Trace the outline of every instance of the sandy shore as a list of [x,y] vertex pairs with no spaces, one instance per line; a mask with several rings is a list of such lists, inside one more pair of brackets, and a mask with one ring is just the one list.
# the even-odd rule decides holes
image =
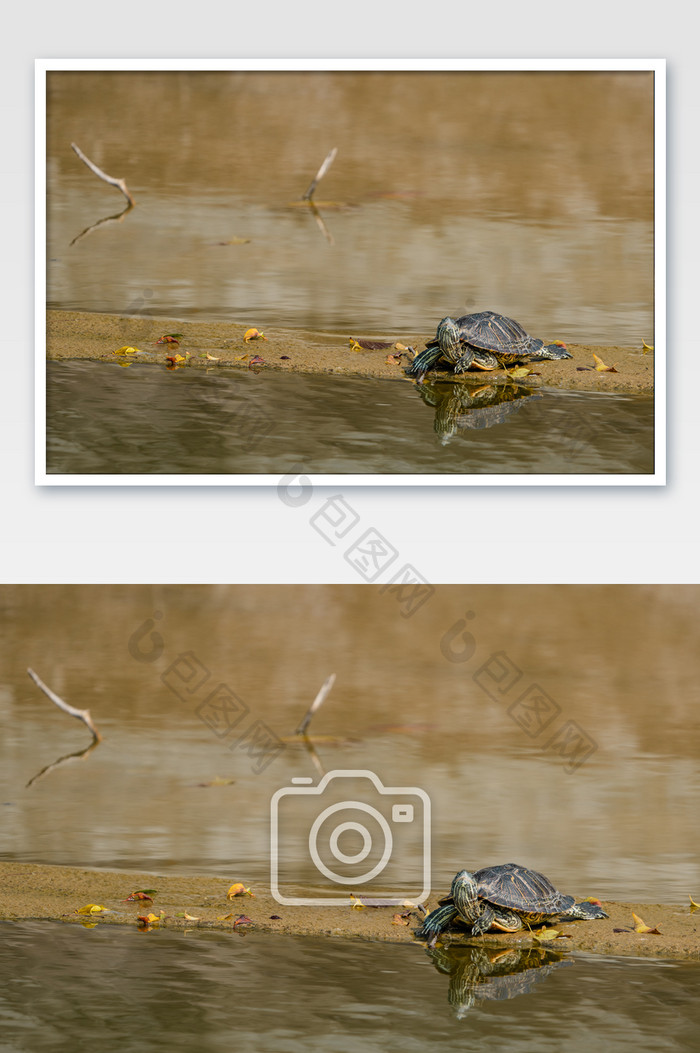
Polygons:
[[[0,862],[0,918],[7,920],[36,919],[82,924],[109,924],[138,925],[138,916],[165,914],[157,925],[175,929],[203,928],[229,931],[242,925],[261,931],[320,937],[326,936],[403,943],[419,943],[414,935],[420,924],[420,912],[411,910],[409,918],[395,918],[402,908],[280,906],[265,887],[252,886],[253,896],[243,895],[227,900],[227,892],[232,883],[245,880],[245,873],[231,874],[231,881],[215,878],[183,876],[158,876],[143,872],[94,870],[36,864]],[[560,922],[555,929],[567,935],[540,945],[557,950],[577,950],[605,954],[700,960],[700,911],[691,911],[689,903],[670,905],[603,902],[610,919],[587,922]],[[490,934],[471,941],[466,937],[451,937],[451,942],[524,946],[538,945],[531,932],[512,934]],[[125,902],[133,891],[154,888],[153,902]],[[642,934],[634,931],[634,912],[652,928],[658,928],[661,934]],[[107,908],[107,912],[87,914],[76,913],[89,904]],[[433,896],[427,906],[434,907],[438,896]],[[236,922],[242,914],[248,922]]]
[[[52,360],[88,359],[127,363],[134,361],[159,363],[168,368],[239,369],[273,369],[301,373],[332,373],[351,376],[409,380],[403,374],[409,358],[388,363],[387,356],[398,353],[394,349],[352,350],[348,339],[397,342],[420,352],[435,333],[396,332],[379,334],[356,332],[343,336],[272,329],[264,329],[265,339],[243,340],[248,327],[227,323],[187,322],[169,318],[135,317],[57,310],[50,310],[47,316],[47,357]],[[653,395],[654,385],[654,353],[643,350],[641,340],[637,348],[609,347],[569,344],[573,359],[562,361],[547,361],[530,366],[537,375],[527,377],[528,386],[539,385],[573,390]],[[464,382],[483,384],[486,376],[490,384],[506,376],[503,372],[469,374]],[[182,333],[178,347],[155,343],[163,334]],[[594,354],[618,372],[596,372]],[[135,347],[139,353],[116,355],[118,348]],[[167,361],[180,355],[184,362]],[[250,363],[257,355],[263,362]]]

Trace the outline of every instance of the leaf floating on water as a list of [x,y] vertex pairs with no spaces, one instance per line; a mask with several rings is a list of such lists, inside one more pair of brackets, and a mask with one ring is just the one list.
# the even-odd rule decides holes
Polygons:
[[243,883],[238,882],[231,885],[227,893],[227,898],[230,899],[239,896],[247,895],[255,898],[255,894],[252,893],[250,888],[246,888]]
[[140,349],[130,346],[126,345],[113,352],[118,355],[123,355],[141,353]]
[[640,917],[633,913],[632,914],[635,923],[634,926],[635,932],[646,934],[661,934],[659,929],[655,927],[653,928],[647,925]]
[[266,341],[268,339],[264,334],[256,328],[249,328],[244,335],[244,342],[248,342],[255,339],[262,339]]
[[592,353],[595,361],[595,367],[596,371],[603,371],[618,372],[615,366],[609,366],[604,363],[601,358],[594,353]]

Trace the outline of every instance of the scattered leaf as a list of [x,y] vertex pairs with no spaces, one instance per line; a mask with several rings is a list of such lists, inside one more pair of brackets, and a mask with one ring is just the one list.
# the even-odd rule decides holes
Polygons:
[[350,896],[352,903],[352,909],[364,909],[365,905],[360,898],[351,893]]
[[285,355],[281,355],[280,358],[282,360],[289,360],[290,358],[290,356]]
[[125,355],[129,354],[142,353],[139,349],[134,347],[125,345],[119,349],[113,352],[118,355]]
[[250,328],[245,332],[244,337],[244,342],[256,339],[262,339],[267,341],[267,337],[265,337],[264,333],[256,328]]
[[264,359],[257,355],[250,360],[248,367],[250,368],[255,365],[265,364]]
[[246,888],[243,883],[238,882],[231,885],[227,893],[227,898],[231,899],[238,896],[246,895],[255,898],[255,894],[251,892],[250,888]]
[[219,358],[210,354],[208,351],[206,354],[206,359],[212,361],[219,361]]
[[112,912],[108,909],[101,905],[93,904],[88,904],[82,908],[78,909],[75,913],[82,915],[88,915],[106,912]]
[[661,934],[659,929],[648,926],[640,917],[633,913],[632,916],[635,923],[634,928],[637,933],[654,934]]
[[396,350],[400,351],[407,352],[410,350],[407,346],[399,342],[397,342],[393,345]]
[[145,892],[141,891],[135,891],[125,898],[125,902],[132,901],[144,901],[153,902],[152,897]]
[[536,932],[532,932],[533,938],[539,942],[548,942],[557,939],[561,934],[560,930],[549,928],[544,928]]
[[362,350],[381,350],[390,348],[394,346],[393,342],[379,341],[372,341],[350,337],[349,342],[351,349],[355,351]]
[[690,904],[690,908],[692,912],[696,909],[700,909],[700,904],[697,903],[693,900],[692,895],[689,894]]
[[652,345],[648,345],[642,338],[642,344],[643,352],[645,353],[648,351],[654,351],[654,346]]
[[582,902],[590,903],[597,906],[602,908],[602,902],[598,899],[594,897],[588,897],[581,901]]
[[236,919],[233,924],[234,928],[238,926],[253,924],[255,923],[247,916],[241,913]]
[[157,925],[160,921],[160,917],[150,912],[147,916],[138,916],[137,921],[138,928],[146,930],[150,929],[153,925]]
[[387,355],[386,360],[387,365],[397,364],[401,362],[402,356],[399,352],[399,354],[391,354]]
[[271,915],[270,918],[270,920],[282,920],[280,915]]
[[236,780],[232,778],[222,777],[217,776],[210,781],[197,784],[198,787],[216,787],[227,786],[235,783]]
[[509,376],[516,378],[524,377],[530,375],[530,371],[529,367],[520,365],[522,366],[513,367],[515,368],[506,371]]
[[410,911],[405,913],[397,913],[393,915],[392,920],[392,924],[397,925],[408,926],[410,923]]
[[175,915],[175,917],[182,918],[188,921],[197,921],[201,920],[200,917],[193,916],[185,912],[180,912]]
[[228,913],[230,914],[219,916],[217,916],[217,920],[223,921],[227,921],[232,919],[233,915],[232,913]]
[[237,361],[242,361],[248,358],[249,357],[247,354],[239,356],[234,356],[234,360]]
[[615,366],[609,366],[604,363],[601,358],[594,353],[592,353],[595,361],[595,367],[596,371],[603,371],[618,372]]
[[167,334],[160,337],[156,342],[156,344],[169,344],[179,346],[179,342],[182,338],[182,334]]

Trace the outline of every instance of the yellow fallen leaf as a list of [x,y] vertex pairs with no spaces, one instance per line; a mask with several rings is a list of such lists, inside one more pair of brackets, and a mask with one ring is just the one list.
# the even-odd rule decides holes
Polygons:
[[256,328],[249,328],[244,335],[244,343],[254,339],[260,339],[267,340],[263,332],[260,331]]
[[394,343],[394,348],[397,350],[406,352],[410,349],[405,345],[399,342]]
[[250,888],[246,888],[243,884],[239,882],[231,885],[227,893],[227,898],[230,899],[239,896],[247,895],[255,898],[253,893],[251,892]]
[[523,377],[529,375],[531,371],[528,366],[519,366],[507,371],[509,376],[517,378]]
[[392,924],[397,925],[408,926],[410,923],[410,917],[405,916],[397,913],[392,916]]
[[642,338],[642,345],[644,353],[648,351],[654,351],[654,346],[652,345],[648,345]]
[[113,352],[116,354],[129,354],[142,353],[140,350],[134,347],[125,345],[119,349]]
[[213,356],[207,352],[206,355],[206,359],[212,361],[217,361],[220,359],[217,357]]
[[93,904],[89,904],[77,910],[76,913],[83,915],[96,914],[102,912],[109,912],[108,909],[101,905]]
[[695,902],[692,897],[693,896],[689,894],[690,904],[690,908],[692,912],[696,909],[700,909],[700,904]]
[[615,365],[609,366],[604,363],[600,357],[593,353],[593,357],[595,361],[595,367],[596,371],[604,371],[617,372]]
[[647,925],[640,917],[633,913],[632,915],[635,923],[634,928],[636,932],[641,933],[661,934],[658,928],[653,928]]
[[242,361],[247,359],[249,357],[247,354],[239,356],[234,356],[234,360],[238,361]]
[[351,893],[352,909],[364,909],[364,905],[360,899]]
[[537,932],[532,933],[533,938],[539,942],[545,942],[554,940],[560,936],[561,934],[560,930],[545,928]]

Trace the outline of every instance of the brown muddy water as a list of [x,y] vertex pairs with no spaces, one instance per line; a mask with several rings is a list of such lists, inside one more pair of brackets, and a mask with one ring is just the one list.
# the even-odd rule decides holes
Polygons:
[[[654,342],[653,177],[653,72],[96,72],[52,71],[47,76],[47,303],[53,308],[188,321],[224,320],[256,328],[277,327],[333,339],[353,335],[376,339],[400,332],[434,332],[439,318],[490,308],[522,321],[532,333],[576,344],[638,349]],[[124,177],[137,205],[124,213],[122,195],[95,177],[70,149],[72,141],[109,174]],[[314,195],[315,211],[299,201],[330,148],[338,147],[337,158]],[[376,466],[320,467],[322,471],[455,471],[435,457],[426,469],[393,467],[380,457]],[[342,412],[347,384],[330,384],[318,410],[333,419]],[[335,455],[333,439],[314,427],[312,456]],[[567,448],[552,466],[510,470],[566,472],[572,459]],[[621,464],[601,470],[649,472],[651,440],[645,443],[646,466]],[[210,429],[217,425],[206,399],[195,408]],[[409,445],[422,441],[416,414]],[[617,428],[615,405],[607,401],[610,428]],[[537,441],[532,432],[518,447],[531,450]],[[172,472],[165,456],[153,471]],[[116,415],[129,407],[124,391]]]
[[216,477],[231,475],[283,477],[287,473],[316,473],[400,475],[647,475],[654,471],[654,401],[646,396],[539,389],[522,384],[427,382],[419,386],[400,380],[294,375],[272,372],[260,376],[253,370],[169,370],[161,365],[135,364],[126,369],[115,363],[71,361],[47,363],[47,416],[46,463],[48,475],[166,475]]
[[[513,860],[541,869],[569,892],[620,901],[676,905],[693,926],[687,895],[700,901],[700,868],[696,840],[700,761],[697,695],[700,591],[696,586],[507,586],[441,587],[426,595],[349,586],[4,586],[0,591],[4,688],[1,694],[0,791],[3,860],[207,876],[270,888],[272,796],[290,807],[278,828],[280,890],[289,897],[335,895],[339,884],[317,866],[353,866],[370,831],[369,862],[383,849],[381,814],[388,803],[394,833],[385,873],[361,888],[386,893],[382,879],[421,892],[426,798],[430,800],[431,887],[442,892],[457,869]],[[436,1037],[449,1048],[470,1039],[474,1048],[590,1048],[591,1035],[609,1049],[625,1049],[631,1033],[638,1049],[692,1050],[697,1032],[697,964],[533,951],[479,956],[466,947],[432,958],[422,947],[233,933],[173,932],[15,922],[2,924],[0,1017],[8,1048],[69,1049],[78,1029],[87,1042],[101,1032],[101,1048],[220,1048],[237,1038],[249,1048],[434,1048]],[[71,705],[89,709],[104,738],[94,749],[83,725],[56,710],[26,675],[28,665]],[[320,799],[311,794],[326,773],[369,770],[379,779],[368,798],[343,798],[338,775]],[[333,671],[338,680],[310,726],[311,744],[298,744],[293,733],[322,682]],[[336,805],[337,825],[312,832],[315,800]],[[410,837],[401,835],[408,803],[414,807]]]
[[[389,328],[429,332],[444,314],[490,309],[528,320],[530,330],[574,342],[626,346],[653,339],[653,72],[93,72],[49,71],[47,108],[48,300],[50,306],[125,314],[168,315],[366,335]],[[137,206],[124,215],[122,194],[97,179],[71,151],[72,141],[109,174],[125,178]],[[313,197],[319,214],[297,205],[330,148],[338,147],[337,158]]]

